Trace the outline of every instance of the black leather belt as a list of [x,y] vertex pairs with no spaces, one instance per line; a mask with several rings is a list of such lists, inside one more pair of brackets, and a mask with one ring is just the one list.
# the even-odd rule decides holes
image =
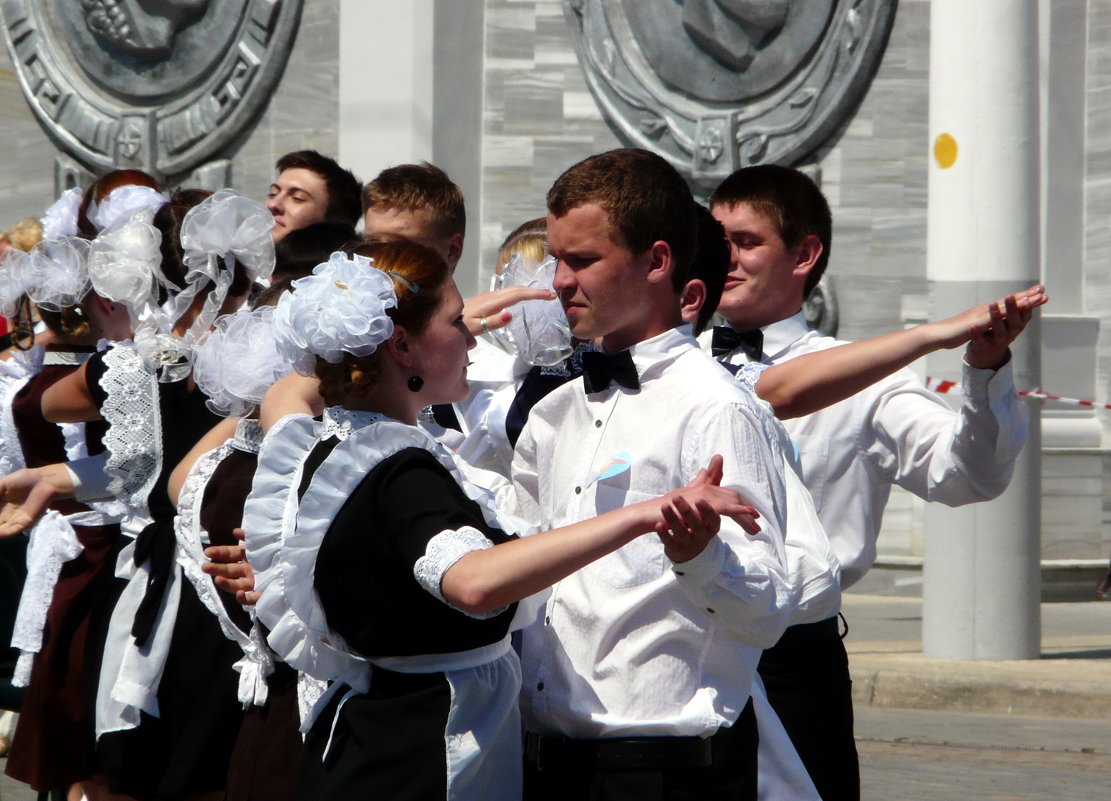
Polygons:
[[569,768],[603,770],[662,770],[704,767],[712,764],[711,739],[698,737],[653,737],[583,740],[551,735],[539,735],[528,733],[526,739],[526,759],[535,764],[538,771],[555,771]]

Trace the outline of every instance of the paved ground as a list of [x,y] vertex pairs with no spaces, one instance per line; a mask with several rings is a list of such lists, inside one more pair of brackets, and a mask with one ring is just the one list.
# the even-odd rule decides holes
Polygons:
[[844,596],[844,613],[850,627],[846,640],[854,682],[854,699],[858,708],[867,706],[1102,719],[1111,721],[1111,603],[1104,601],[1076,603],[1047,603],[1042,605],[1042,659],[998,662],[969,662],[924,659],[921,655],[921,599],[848,593]]
[[[850,627],[846,642],[853,674],[864,801],[1091,801],[1111,795],[1111,602],[1050,603],[1042,605],[1042,659],[992,663],[927,660],[921,656],[921,601],[917,598],[849,593],[844,598],[844,613]],[[0,780],[0,801],[35,801],[36,794],[4,778]]]

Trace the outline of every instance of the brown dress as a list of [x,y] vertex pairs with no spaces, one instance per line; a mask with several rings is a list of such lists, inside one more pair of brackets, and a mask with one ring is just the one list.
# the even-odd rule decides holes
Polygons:
[[[86,698],[85,650],[94,607],[95,583],[119,534],[118,526],[74,526],[83,552],[62,567],[47,616],[41,651],[35,659],[6,769],[7,774],[41,792],[63,787],[97,774],[91,705]],[[37,467],[67,460],[61,428],[41,417],[41,397],[47,388],[76,369],[76,365],[47,365],[19,391],[13,403],[13,413],[27,467]],[[101,442],[106,426],[101,421],[85,425],[86,445],[90,456],[104,451]],[[55,502],[51,507],[66,515],[89,509],[73,500]]]

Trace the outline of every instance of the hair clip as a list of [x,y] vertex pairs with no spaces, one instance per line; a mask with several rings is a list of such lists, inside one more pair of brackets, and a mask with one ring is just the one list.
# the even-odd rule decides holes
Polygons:
[[415,294],[419,293],[420,289],[419,285],[415,283],[412,279],[398,272],[386,270],[386,273],[407,287],[407,288],[411,293]]

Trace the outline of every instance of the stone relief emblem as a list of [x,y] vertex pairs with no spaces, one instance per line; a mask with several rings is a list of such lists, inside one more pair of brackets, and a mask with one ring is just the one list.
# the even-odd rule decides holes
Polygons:
[[704,192],[738,167],[765,162],[795,164],[807,157],[853,112],[879,64],[895,14],[895,0],[564,0],[565,13],[588,85],[603,112],[627,142],[663,154]]
[[303,0],[0,0],[3,33],[25,96],[37,119],[65,155],[59,157],[59,169],[71,173],[82,170],[95,173],[119,166],[138,167],[164,178],[210,174],[214,165],[202,166],[233,144],[266,104],[283,70],[299,21]]

